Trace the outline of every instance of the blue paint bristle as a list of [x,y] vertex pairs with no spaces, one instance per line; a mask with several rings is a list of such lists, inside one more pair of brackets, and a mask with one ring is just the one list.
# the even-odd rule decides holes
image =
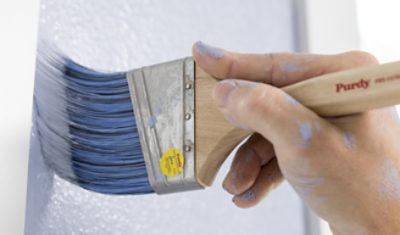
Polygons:
[[52,50],[42,46],[38,52],[34,98],[34,119],[38,129],[42,153],[46,162],[59,176],[84,188],[96,192],[108,194],[137,194],[152,193],[141,148],[125,72],[109,73],[96,71],[82,66]]

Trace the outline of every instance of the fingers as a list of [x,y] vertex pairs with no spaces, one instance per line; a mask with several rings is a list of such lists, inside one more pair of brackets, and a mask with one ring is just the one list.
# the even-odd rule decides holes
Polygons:
[[223,186],[225,190],[234,195],[237,195],[242,193],[252,186],[256,180],[261,170],[262,166],[266,165],[274,156],[274,152],[272,144],[260,135],[258,134],[253,134],[238,150],[233,161],[230,169],[223,183]]
[[277,158],[273,158],[268,164],[263,167],[254,184],[248,189],[244,192],[238,195],[234,196],[233,201],[237,206],[243,208],[247,208],[255,205],[259,203],[263,198],[267,196],[268,193],[279,185],[283,181],[283,177],[281,172],[277,163]]
[[283,177],[276,160],[272,144],[268,141],[258,134],[254,134],[241,146],[237,152],[229,172],[223,183],[224,188],[230,193],[234,195],[233,202],[239,207],[245,208],[253,206],[260,202],[270,191],[276,187],[283,181]]
[[319,117],[314,113],[299,103],[280,89],[264,84],[254,84],[251,86],[249,82],[242,83],[240,80],[226,80],[219,83],[214,90],[213,96],[218,107],[222,112],[227,120],[236,126],[249,129],[259,133],[271,142],[275,147],[280,146],[284,148],[288,145],[296,147],[307,144],[312,141],[314,135],[320,132],[327,132],[329,128],[334,128],[330,124]]
[[232,52],[209,46],[201,42],[196,42],[193,47],[193,56],[197,64],[212,76],[223,79],[230,78],[235,78],[262,82],[280,87],[298,82],[302,80],[324,74],[366,65],[376,64],[377,60],[371,55],[365,52],[356,51],[333,55],[297,54],[298,53],[254,54],[244,54]]

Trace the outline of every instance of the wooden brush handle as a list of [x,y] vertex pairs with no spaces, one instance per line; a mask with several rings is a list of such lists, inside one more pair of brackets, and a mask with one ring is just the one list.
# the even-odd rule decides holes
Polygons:
[[230,152],[247,136],[251,134],[251,132],[235,127],[228,123],[222,114],[215,105],[212,98],[212,91],[218,80],[217,80],[206,73],[200,68],[196,66],[195,69],[195,174],[199,183],[204,186],[210,186],[212,183],[220,167]]
[[[303,81],[283,88],[282,89],[301,103],[309,108],[321,116],[330,117],[352,114],[361,112],[372,109],[393,105],[400,103],[400,61],[386,64],[343,71],[324,75]],[[196,66],[195,74],[196,76],[196,93],[195,97],[196,109],[195,131],[196,139],[196,175],[199,182],[204,186],[210,186],[212,183],[220,167],[228,155],[238,143],[251,133],[242,129],[234,127],[225,121],[224,117],[215,106],[212,99],[211,94],[213,88],[218,81]]]

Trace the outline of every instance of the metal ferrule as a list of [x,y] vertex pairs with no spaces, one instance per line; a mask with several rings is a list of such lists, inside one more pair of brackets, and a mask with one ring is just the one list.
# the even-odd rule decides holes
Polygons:
[[[195,174],[194,115],[194,63],[192,58],[183,59],[143,68],[131,71],[127,75],[134,112],[140,137],[140,141],[146,165],[148,175],[150,183],[157,194],[161,194],[192,190],[203,188],[197,181]],[[170,148],[178,148],[184,156],[184,161],[183,168],[179,174],[174,176],[167,176],[162,171],[160,167],[160,160]]]

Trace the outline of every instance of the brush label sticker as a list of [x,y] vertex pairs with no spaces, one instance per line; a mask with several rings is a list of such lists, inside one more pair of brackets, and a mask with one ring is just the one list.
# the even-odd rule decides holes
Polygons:
[[164,153],[160,159],[160,168],[162,173],[166,176],[176,176],[180,174],[182,172],[184,164],[184,156],[182,152],[177,148],[169,148],[168,150],[164,152]]

